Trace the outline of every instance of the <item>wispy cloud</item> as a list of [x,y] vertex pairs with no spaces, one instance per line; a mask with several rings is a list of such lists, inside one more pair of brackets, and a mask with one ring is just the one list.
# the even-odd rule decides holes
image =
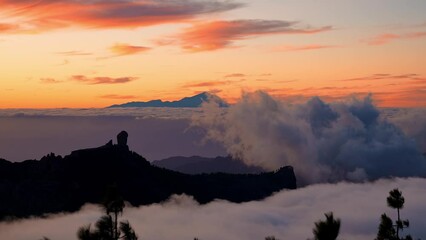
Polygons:
[[142,0],[138,1],[128,0],[88,1],[62,0],[52,1],[30,1],[0,0],[3,15],[19,19],[15,26],[0,24],[0,30],[17,33],[34,33],[72,26],[78,26],[94,28],[129,28],[175,22],[179,22],[191,19],[199,15],[222,12],[242,7],[244,4],[238,3],[231,1],[207,0],[203,1],[189,0],[182,1],[170,0],[152,1],[154,0]]
[[19,26],[14,24],[4,23],[0,23],[0,34],[3,33],[15,32],[18,28],[19,30]]
[[[191,52],[210,51],[226,48],[233,47],[233,43],[236,41],[258,36],[276,34],[314,34],[326,31],[330,31],[333,27],[329,26],[320,27],[316,28],[302,25],[298,22],[275,20],[235,20],[233,21],[218,21],[199,23],[192,26],[184,30],[184,32],[177,36],[177,42],[184,49]],[[176,43],[176,41],[171,41],[172,43]]]
[[370,39],[364,40],[368,45],[383,45],[397,40],[412,39],[425,38],[426,36],[426,32],[410,32],[412,33],[397,34],[391,33],[387,33],[379,35],[376,36]]
[[109,48],[112,53],[118,56],[131,55],[136,54],[150,50],[151,48],[148,47],[131,45],[123,43],[117,43]]
[[338,81],[367,81],[386,80],[405,80],[403,79],[410,80],[422,80],[426,79],[418,74],[412,73],[395,75],[391,74],[383,73],[378,73],[372,75],[354,78],[344,79]]
[[92,85],[103,84],[122,84],[131,82],[137,79],[138,78],[132,77],[121,77],[117,78],[109,77],[89,77],[82,75],[75,75],[70,78],[70,80],[78,82]]
[[58,55],[65,56],[86,56],[93,55],[93,53],[81,51],[66,51],[64,52],[59,52],[55,53]]
[[210,87],[224,85],[230,83],[227,81],[208,81],[204,82],[190,83],[184,85],[185,88],[193,88],[206,87]]
[[330,45],[325,45],[313,44],[311,45],[292,46],[290,45],[280,46],[273,48],[273,51],[306,51],[324,49],[331,48],[335,48],[338,46]]
[[41,78],[40,81],[41,83],[46,84],[53,84],[62,83],[63,81],[58,80],[54,78]]
[[247,76],[246,74],[240,73],[234,73],[226,75],[223,77],[228,78],[242,78]]

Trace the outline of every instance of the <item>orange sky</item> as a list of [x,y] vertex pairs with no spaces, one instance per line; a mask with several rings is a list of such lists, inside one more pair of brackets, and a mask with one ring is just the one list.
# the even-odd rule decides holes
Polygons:
[[248,0],[232,1],[210,0],[136,0],[85,1],[67,0],[0,0],[0,108],[104,107],[112,104],[133,101],[144,101],[153,99],[174,100],[204,91],[211,91],[232,102],[244,91],[264,90],[283,99],[302,100],[316,95],[330,101],[345,98],[350,95],[361,96],[372,93],[379,106],[426,107],[426,15],[426,2],[422,0],[329,0],[323,1],[303,0],[299,1],[273,0],[268,1]]

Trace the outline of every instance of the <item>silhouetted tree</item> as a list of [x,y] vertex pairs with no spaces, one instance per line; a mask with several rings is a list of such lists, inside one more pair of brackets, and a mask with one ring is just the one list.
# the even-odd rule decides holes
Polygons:
[[325,213],[326,219],[325,221],[321,221],[321,220],[315,223],[315,228],[313,229],[314,237],[315,240],[336,240],[339,234],[341,224],[340,219],[334,219],[333,213],[331,212],[326,214]]
[[279,240],[274,236],[269,236],[264,239],[266,240]]
[[103,204],[103,206],[107,214],[108,215],[113,214],[114,219],[113,220],[112,225],[113,223],[113,239],[118,239],[119,230],[118,227],[118,215],[122,213],[124,208],[124,201],[118,191],[117,185],[113,185],[108,187]]
[[397,209],[397,219],[394,225],[391,218],[390,218],[385,214],[382,215],[376,240],[412,240],[412,238],[409,234],[405,237],[400,238],[399,234],[400,230],[403,231],[403,229],[409,227],[409,220],[401,220],[400,215],[400,209],[402,209],[404,205],[405,201],[404,197],[402,196],[402,192],[398,189],[394,189],[389,192],[389,196],[387,198],[387,202],[388,206],[394,209]]
[[387,198],[387,202],[388,206],[392,208],[397,209],[397,213],[398,217],[395,225],[396,225],[396,235],[399,240],[399,232],[400,228],[402,230],[409,227],[409,222],[410,221],[406,220],[401,221],[400,216],[400,209],[402,209],[404,205],[405,200],[403,196],[402,197],[402,192],[397,189],[393,189],[393,190],[389,192],[389,196]]
[[382,214],[381,219],[381,223],[380,223],[378,232],[377,236],[375,240],[394,240],[398,239],[394,228],[392,220],[385,214]]
[[107,189],[107,193],[104,200],[102,204],[105,211],[106,215],[102,216],[95,224],[96,228],[92,231],[90,225],[82,227],[78,230],[77,235],[79,240],[116,240],[120,239],[127,240],[137,240],[138,238],[135,232],[131,226],[128,221],[124,221],[120,222],[120,226],[118,228],[118,215],[122,213],[125,206],[123,198],[118,194],[118,190],[116,184]]
[[77,236],[79,240],[95,240],[99,239],[99,238],[96,233],[91,231],[91,227],[89,224],[88,226],[80,227],[77,233]]
[[123,235],[121,238],[124,240],[136,240],[138,239],[136,234],[135,232],[130,225],[128,221],[122,221],[124,222],[120,222],[120,230]]

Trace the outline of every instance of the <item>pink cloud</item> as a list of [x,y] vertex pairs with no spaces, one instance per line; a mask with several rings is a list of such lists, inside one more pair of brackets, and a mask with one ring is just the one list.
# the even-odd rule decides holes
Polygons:
[[302,26],[297,22],[274,20],[235,20],[233,21],[215,21],[196,24],[191,27],[186,29],[183,33],[177,36],[179,44],[185,49],[192,52],[209,51],[232,47],[234,42],[236,41],[259,36],[277,34],[314,34],[332,30],[332,26],[329,26],[314,28],[307,26]]
[[111,47],[110,46],[110,51],[119,56],[130,55],[131,55],[147,51],[151,49],[152,48],[147,47],[130,45],[128,44],[118,43]]
[[172,23],[186,21],[200,15],[222,12],[242,7],[245,4],[235,3],[231,1],[207,0],[203,1],[189,0],[184,1],[166,0],[162,1],[146,0],[119,0],[97,1],[54,0],[39,1],[17,0],[0,0],[1,9],[4,16],[20,19],[16,26],[0,25],[0,32],[5,32],[5,29],[12,33],[36,33],[61,28],[73,26],[78,26],[94,28],[130,28],[167,23]]
[[423,38],[426,37],[426,32],[410,32],[412,33],[398,34],[389,33],[378,35],[370,39],[364,41],[369,45],[384,45],[396,40],[413,39]]

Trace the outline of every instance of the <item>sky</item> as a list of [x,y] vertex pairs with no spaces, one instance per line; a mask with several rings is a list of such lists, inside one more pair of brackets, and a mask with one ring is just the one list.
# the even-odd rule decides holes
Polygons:
[[243,92],[262,90],[276,97],[296,101],[305,100],[313,96],[319,96],[328,101],[338,100],[353,95],[361,97],[373,92],[373,98],[380,107],[426,107],[426,69],[424,65],[426,58],[426,2],[422,0],[299,0],[128,0],[0,0],[0,108],[80,108],[103,107],[116,103],[156,99],[173,100],[205,91],[213,92],[231,103],[236,101]]

